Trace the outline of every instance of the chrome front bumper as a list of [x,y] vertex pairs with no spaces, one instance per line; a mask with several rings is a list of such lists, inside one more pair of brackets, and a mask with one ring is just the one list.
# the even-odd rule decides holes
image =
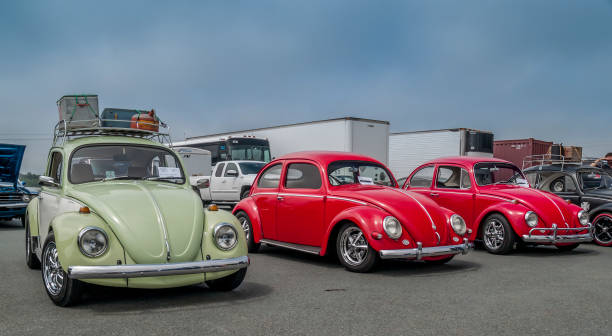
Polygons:
[[0,203],[0,208],[8,208],[12,209],[17,208],[24,208],[28,206],[28,203],[24,202],[20,202],[16,203]]
[[[522,238],[524,242],[531,243],[549,244],[558,243],[585,243],[593,241],[592,232],[592,224],[581,228],[558,228],[556,224],[553,224],[552,228],[534,228],[530,230],[528,235],[523,235]],[[561,235],[557,234],[557,231],[583,231],[588,229],[588,233],[584,234]],[[546,233],[551,233],[553,234],[537,235],[533,235],[534,230],[535,231]]]
[[417,243],[417,248],[409,249],[387,250],[382,250],[379,252],[381,259],[414,259],[419,260],[423,257],[431,257],[447,255],[466,254],[473,248],[473,244],[469,243],[467,238],[464,238],[463,244],[443,246],[427,247],[423,248],[421,242]]
[[153,277],[171,275],[180,275],[235,270],[245,268],[249,265],[250,261],[248,256],[242,256],[236,258],[190,262],[163,264],[145,264],[127,265],[105,266],[70,266],[68,269],[68,277],[74,279],[122,278]]

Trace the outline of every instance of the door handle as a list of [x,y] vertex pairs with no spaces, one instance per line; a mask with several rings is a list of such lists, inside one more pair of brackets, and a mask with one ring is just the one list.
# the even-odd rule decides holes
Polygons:
[[281,196],[277,196],[277,200],[281,201],[282,200],[285,198]]
[[430,196],[434,197],[438,197],[440,195],[437,193],[432,192],[431,194],[430,192]]

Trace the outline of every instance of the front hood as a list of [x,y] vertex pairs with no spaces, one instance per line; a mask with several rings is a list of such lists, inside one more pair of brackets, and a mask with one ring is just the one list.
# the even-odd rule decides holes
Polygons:
[[15,186],[19,177],[19,173],[25,148],[26,147],[22,145],[4,144],[0,144],[0,182],[10,183]]
[[[169,183],[149,181],[109,181],[103,182],[87,183],[75,186],[69,191],[68,195],[84,203],[105,220],[130,256],[137,264],[147,264],[194,261],[200,251],[201,240],[203,229],[203,211],[201,202],[193,191]],[[170,251],[170,259],[167,258],[166,236]]]
[[[332,191],[330,195],[360,200],[374,205],[384,210],[399,220],[412,238],[425,244],[436,244],[447,240],[449,232],[446,215],[434,201],[422,195],[416,193],[395,188],[372,185],[347,185]],[[440,235],[440,241],[436,234]]]
[[537,214],[548,228],[554,223],[558,225],[562,225],[566,223],[571,225],[574,222],[572,213],[570,208],[566,202],[555,194],[531,188],[507,185],[499,185],[495,186],[481,187],[481,193],[487,195],[495,196],[504,198],[510,201],[515,200]]

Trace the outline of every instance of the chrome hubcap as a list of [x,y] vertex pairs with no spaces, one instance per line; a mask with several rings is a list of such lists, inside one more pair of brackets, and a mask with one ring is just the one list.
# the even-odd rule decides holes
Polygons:
[[65,275],[64,271],[62,269],[58,259],[58,255],[56,246],[54,242],[50,242],[47,246],[44,252],[43,257],[43,277],[47,291],[52,295],[57,296],[61,291],[63,287]]
[[343,259],[349,264],[353,266],[357,266],[362,264],[366,258],[368,253],[368,243],[362,232],[359,228],[355,227],[350,227],[342,233],[340,243],[341,254]]
[[242,217],[239,220],[242,228],[245,234],[245,235],[247,242],[250,238],[250,230],[248,222],[246,218]]
[[484,232],[484,242],[487,248],[494,250],[499,249],[503,245],[505,236],[505,232],[503,224],[497,219],[491,219],[486,225]]
[[606,215],[597,219],[597,220],[594,224],[594,238],[599,242],[605,244],[612,242],[612,217]]

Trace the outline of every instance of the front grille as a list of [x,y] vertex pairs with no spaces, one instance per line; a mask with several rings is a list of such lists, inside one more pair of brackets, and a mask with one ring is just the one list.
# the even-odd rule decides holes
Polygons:
[[5,203],[9,203],[20,202],[22,201],[21,196],[21,194],[16,193],[13,193],[9,194],[0,194],[0,204]]

